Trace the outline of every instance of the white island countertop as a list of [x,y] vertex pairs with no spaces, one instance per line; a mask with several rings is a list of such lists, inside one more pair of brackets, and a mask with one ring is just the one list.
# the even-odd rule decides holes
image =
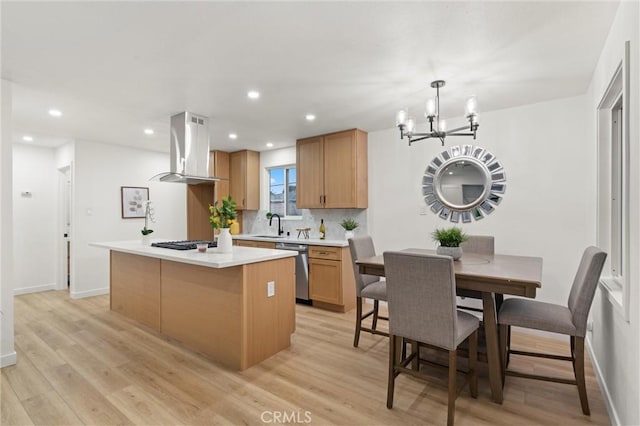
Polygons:
[[271,236],[267,235],[245,234],[237,234],[232,236],[235,239],[241,240],[260,241],[289,243],[309,245],[331,246],[340,247],[348,247],[348,240],[334,240],[314,238],[305,239],[303,238],[297,238],[294,236],[283,236],[279,237],[275,235]]
[[296,256],[298,254],[294,251],[246,247],[234,246],[231,253],[219,253],[216,248],[209,248],[206,252],[202,253],[195,250],[176,250],[143,245],[140,240],[134,240],[132,241],[96,242],[89,244],[92,246],[138,255],[163,259],[167,260],[214,268],[223,268],[255,263]]

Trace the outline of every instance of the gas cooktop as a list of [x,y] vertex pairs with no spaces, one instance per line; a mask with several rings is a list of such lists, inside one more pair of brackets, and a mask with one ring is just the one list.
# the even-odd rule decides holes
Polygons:
[[213,241],[199,240],[186,240],[182,241],[178,241],[156,242],[151,244],[151,246],[155,247],[171,249],[178,250],[186,250],[197,249],[196,245],[199,243],[207,243],[209,247],[217,247],[217,243]]

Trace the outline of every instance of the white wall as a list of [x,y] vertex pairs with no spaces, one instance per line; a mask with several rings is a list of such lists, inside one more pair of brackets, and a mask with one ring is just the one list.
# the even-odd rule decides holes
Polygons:
[[0,367],[16,364],[16,354],[14,344],[14,314],[13,291],[13,250],[12,205],[12,147],[11,138],[12,134],[11,125],[12,95],[11,97],[12,83],[3,79],[0,86],[1,98],[0,108],[1,126],[0,167],[0,197],[1,201],[0,210]]
[[78,298],[107,293],[109,285],[109,258],[107,250],[89,246],[89,242],[142,239],[140,231],[144,225],[144,219],[121,219],[121,186],[149,187],[151,199],[155,208],[157,222],[151,226],[154,231],[153,238],[168,240],[186,239],[186,186],[182,184],[156,182],[149,181],[150,177],[169,169],[169,154],[133,149],[121,146],[83,141],[77,141],[75,145],[75,156],[73,171],[73,195],[71,243],[72,262],[71,267],[71,297]]
[[640,161],[640,128],[638,119],[640,115],[640,67],[639,63],[640,47],[640,8],[638,2],[621,2],[617,14],[593,75],[587,96],[588,109],[585,123],[588,127],[588,138],[585,142],[590,146],[597,146],[597,107],[623,56],[625,41],[631,40],[630,81],[630,217],[630,288],[629,321],[625,321],[623,314],[607,296],[606,291],[603,287],[597,292],[592,309],[593,331],[588,337],[593,361],[611,411],[613,424],[635,425],[640,424],[640,368],[638,367],[640,358],[640,290],[638,286],[640,279],[640,176],[638,168]]
[[[466,137],[447,138],[445,148],[436,140],[427,140],[408,146],[406,141],[400,141],[398,129],[369,133],[369,196],[368,227],[379,251],[412,247],[436,247],[429,234],[437,227],[452,226],[428,210],[426,215],[418,215],[424,203],[421,193],[421,181],[425,168],[436,155],[453,145],[472,144],[481,146],[493,153],[504,166],[507,178],[504,199],[494,212],[482,220],[460,225],[467,234],[494,235],[496,239],[496,251],[505,254],[539,256],[543,258],[543,285],[537,296],[538,300],[565,304],[583,249],[595,241],[595,147],[584,143],[587,135],[584,126],[586,97],[580,96],[515,108],[482,113],[477,140]],[[455,127],[453,120],[447,120],[450,126]]]
[[[13,246],[14,276],[15,281],[14,288],[15,294],[54,289],[56,285],[58,218],[57,200],[58,196],[58,179],[56,167],[55,149],[20,144],[13,144],[13,218],[14,240]],[[22,193],[27,191],[32,195],[26,196]]]

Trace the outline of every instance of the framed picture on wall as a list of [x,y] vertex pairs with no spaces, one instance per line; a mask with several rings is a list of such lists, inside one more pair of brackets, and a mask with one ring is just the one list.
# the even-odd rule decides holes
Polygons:
[[121,189],[121,195],[122,217],[123,219],[136,218],[145,218],[145,206],[144,202],[149,200],[149,187],[122,187]]

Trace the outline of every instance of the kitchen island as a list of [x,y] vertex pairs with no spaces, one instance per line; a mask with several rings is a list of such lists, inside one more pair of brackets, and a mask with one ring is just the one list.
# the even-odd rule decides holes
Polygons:
[[187,346],[232,369],[243,370],[290,346],[290,336],[295,331],[294,254],[289,251],[243,247],[233,247],[232,253],[218,253],[216,248],[209,248],[204,254],[195,250],[179,251],[143,245],[140,241],[121,241],[91,244],[110,250],[110,309],[177,340]]

